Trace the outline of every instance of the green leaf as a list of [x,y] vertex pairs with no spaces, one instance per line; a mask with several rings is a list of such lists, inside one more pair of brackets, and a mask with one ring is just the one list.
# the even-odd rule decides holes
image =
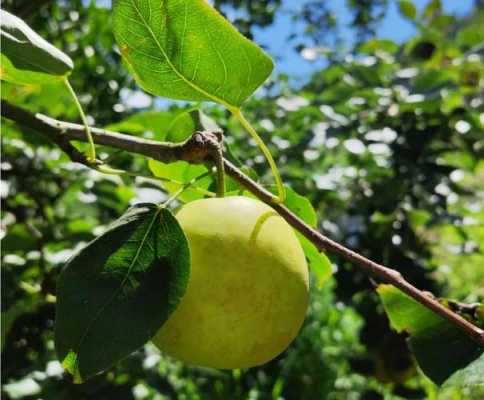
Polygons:
[[[179,161],[171,163],[165,163],[151,159],[150,159],[148,163],[150,169],[154,176],[164,179],[171,180],[174,182],[163,182],[162,184],[169,192],[173,193],[180,189],[181,186],[189,182],[193,179],[207,172],[209,170],[203,165],[196,165],[183,161]],[[199,180],[194,184],[186,189],[178,198],[182,201],[187,202],[205,197],[204,191],[209,189],[213,181],[212,176],[208,176]]]
[[195,124],[188,110],[178,110],[176,111],[148,111],[139,113],[131,116],[119,122],[107,125],[105,128],[109,130],[122,132],[131,134],[142,135],[146,137],[162,141],[178,142],[182,141],[191,135],[196,129]]
[[401,14],[409,19],[413,20],[416,18],[417,14],[417,10],[415,6],[411,0],[400,0],[399,3],[399,9]]
[[[333,271],[331,263],[327,256],[322,252],[318,250],[316,246],[300,233],[296,231],[296,234],[300,242],[303,249],[311,270],[316,278],[316,287],[321,288],[326,281],[331,277]],[[286,196],[285,205],[300,218],[312,227],[317,227],[317,215],[310,201],[305,197],[300,195],[291,188],[286,187]]]
[[36,33],[23,21],[19,18],[5,11],[0,10],[0,14],[1,60],[0,78],[3,80],[19,84],[37,84],[54,83],[64,78],[73,70],[73,62],[68,56],[45,40]]
[[78,383],[102,371],[140,347],[153,336],[177,306],[186,289],[189,275],[189,251],[186,239],[177,221],[168,210],[159,208],[153,204],[140,204],[131,208],[119,219],[112,224],[105,233],[91,242],[68,261],[58,280],[55,334],[56,350],[63,365],[74,377],[74,381]]
[[441,107],[441,111],[445,114],[449,115],[457,109],[461,107],[465,104],[464,95],[459,91],[452,91],[452,93],[447,93],[442,95]]
[[441,0],[430,0],[424,9],[422,13],[422,17],[426,19],[430,19],[434,18],[435,15],[440,15],[441,13],[442,7]]
[[284,203],[287,207],[306,223],[315,228],[317,224],[317,215],[312,205],[308,199],[294,191],[292,188],[286,186],[286,199]]
[[366,54],[373,54],[379,51],[384,51],[388,53],[393,54],[397,52],[400,46],[392,41],[383,39],[371,39],[364,43],[358,48],[359,52]]
[[431,380],[440,385],[455,372],[465,367],[483,353],[484,349],[477,344],[454,325],[428,309],[391,285],[379,285],[378,292],[383,302],[384,307],[393,328],[399,332],[406,331],[410,334],[409,343],[412,350],[421,369]]
[[484,353],[478,358],[472,362],[466,367],[456,372],[448,379],[447,379],[443,385],[443,387],[452,387],[454,386],[464,388],[480,387],[482,391],[481,394],[484,394]]
[[484,31],[481,27],[470,25],[472,26],[466,26],[459,30],[456,38],[456,42],[461,46],[467,46],[471,47],[474,46],[478,46],[479,44],[484,42]]
[[296,234],[300,242],[311,269],[313,273],[316,280],[316,287],[320,289],[328,279],[332,276],[333,270],[331,263],[327,256],[322,252],[319,251],[316,246],[300,233],[296,231]]
[[227,107],[237,107],[255,91],[266,79],[272,71],[273,63],[269,56],[253,43],[244,37],[204,0],[114,0],[113,5],[113,26],[115,37],[124,58],[135,77],[138,84],[146,91],[156,95],[175,99],[217,102]]

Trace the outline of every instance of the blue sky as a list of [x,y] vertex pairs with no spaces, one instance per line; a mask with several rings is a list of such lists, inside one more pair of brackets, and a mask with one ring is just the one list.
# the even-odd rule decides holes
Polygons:
[[[282,0],[283,6],[276,14],[275,22],[267,28],[254,28],[254,38],[257,43],[265,47],[268,52],[276,61],[275,73],[285,73],[289,75],[292,83],[297,86],[304,83],[311,73],[325,64],[325,60],[321,58],[311,61],[305,60],[294,48],[296,42],[292,43],[286,40],[291,33],[303,33],[305,23],[292,20],[292,16],[309,0]],[[402,17],[398,10],[398,0],[389,0],[389,9],[378,29],[378,38],[389,39],[401,44],[417,32],[412,22]],[[340,33],[349,48],[353,42],[355,32],[348,27],[351,21],[351,15],[346,6],[347,0],[319,0],[326,1],[337,17],[341,28]],[[443,8],[445,13],[455,15],[467,15],[473,6],[475,0],[441,0]],[[429,0],[413,0],[420,12],[427,5]],[[95,0],[98,6],[110,7],[112,0]],[[224,9],[230,19],[236,16],[235,11],[228,9]],[[169,104],[168,100],[156,99],[157,106]],[[133,98],[134,94],[130,92],[125,97],[138,101]],[[82,0],[87,4],[92,0]],[[138,95],[143,95],[140,91]]]
[[[291,32],[302,32],[304,27],[302,23],[298,23],[292,20],[290,15],[302,7],[306,0],[285,0],[283,11],[278,13],[275,23],[268,28],[255,30],[255,41],[265,46],[269,52],[276,60],[276,72],[283,72],[302,80],[315,69],[323,64],[325,60],[307,61],[295,52],[286,39]],[[398,11],[397,0],[389,0],[389,9],[383,21],[378,30],[378,37],[392,40],[398,43],[403,42],[415,34],[416,30],[411,21],[402,18]],[[354,31],[344,27],[351,22],[351,15],[345,5],[347,0],[326,0],[331,8],[337,16],[343,28],[341,33],[346,43],[352,44]],[[472,9],[474,0],[442,0],[444,12],[453,15],[465,15]],[[428,4],[428,0],[413,0],[420,12]]]

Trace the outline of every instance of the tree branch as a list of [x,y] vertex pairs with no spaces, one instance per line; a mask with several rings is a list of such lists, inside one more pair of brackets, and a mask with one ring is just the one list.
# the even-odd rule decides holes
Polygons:
[[[405,280],[399,272],[374,262],[359,254],[330,239],[308,225],[283,205],[274,203],[272,194],[251,179],[226,159],[223,162],[225,172],[236,180],[261,200],[267,203],[279,213],[290,225],[301,233],[319,249],[336,254],[358,266],[375,277],[398,288],[421,304],[438,314],[459,328],[480,345],[484,346],[484,331],[451,310],[445,307],[431,296],[418,289]],[[178,144],[158,142],[92,127],[92,133],[95,143],[108,146],[149,157],[164,162],[182,160],[194,163],[199,163],[212,158],[213,140],[215,134],[208,132],[196,132],[186,141]],[[2,116],[44,135],[59,146],[75,161],[85,164],[85,157],[81,154],[68,142],[72,140],[85,142],[86,138],[83,126],[53,119],[41,114],[34,114],[2,100]],[[216,136],[220,141],[222,136]]]
[[[93,127],[91,129],[95,143],[146,156],[167,163],[182,160],[193,163],[201,163],[205,161],[213,150],[212,136],[207,135],[202,132],[197,132],[185,141],[180,143],[162,142],[119,133]],[[65,144],[71,141],[78,141],[85,142],[85,130],[84,126],[54,119],[39,113],[35,114],[1,99],[1,115],[25,127],[30,128],[46,137],[64,150]],[[73,161],[88,165],[83,160],[84,156],[80,157],[78,151],[71,145],[72,149],[67,149],[66,154],[74,157]]]

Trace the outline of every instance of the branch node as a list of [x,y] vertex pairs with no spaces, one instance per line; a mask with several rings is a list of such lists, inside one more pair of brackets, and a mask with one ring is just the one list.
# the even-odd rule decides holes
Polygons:
[[223,133],[220,131],[197,131],[186,141],[181,149],[181,156],[180,158],[188,162],[197,164],[205,162],[210,157],[213,155],[214,148],[218,148],[223,140]]

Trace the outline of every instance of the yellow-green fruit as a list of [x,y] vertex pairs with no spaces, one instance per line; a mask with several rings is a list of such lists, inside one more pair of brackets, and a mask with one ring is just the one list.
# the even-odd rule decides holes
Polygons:
[[179,306],[152,340],[164,352],[189,364],[218,368],[245,368],[265,363],[281,353],[296,336],[303,322],[308,303],[308,272],[304,253],[293,230],[281,216],[264,203],[245,197],[229,197],[199,200],[186,204],[176,216],[187,237],[191,254],[191,274],[186,292]]

